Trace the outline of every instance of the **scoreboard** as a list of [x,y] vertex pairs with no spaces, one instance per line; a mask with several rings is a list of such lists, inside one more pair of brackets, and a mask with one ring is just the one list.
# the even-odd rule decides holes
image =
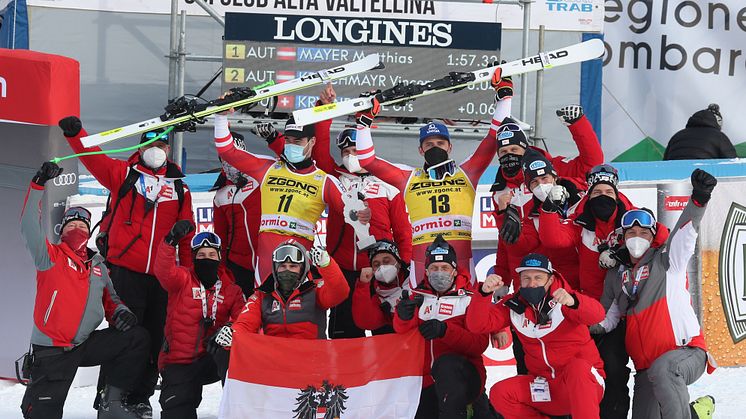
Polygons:
[[[364,92],[388,89],[399,83],[423,83],[446,76],[449,72],[470,71],[489,66],[499,59],[500,23],[468,22],[433,22],[417,20],[385,19],[355,19],[356,25],[346,27],[341,18],[313,19],[297,16],[285,16],[245,13],[227,13],[223,55],[223,89],[255,86],[268,82],[280,83],[302,76],[306,73],[336,66],[342,63],[356,60],[373,53],[378,53],[385,68],[371,71],[333,81],[338,100],[355,98]],[[455,93],[445,93],[422,98],[412,102],[384,107],[381,116],[465,119],[489,119],[494,111],[494,95],[489,83],[482,83]],[[289,113],[295,110],[314,106],[322,87],[318,86],[278,97],[275,112]],[[263,111],[269,104],[266,100],[253,110]],[[468,45],[470,49],[459,48]]]

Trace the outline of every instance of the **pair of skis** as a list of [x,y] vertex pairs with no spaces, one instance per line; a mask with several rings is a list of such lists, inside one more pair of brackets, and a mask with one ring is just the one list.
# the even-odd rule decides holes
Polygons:
[[[201,104],[181,98],[168,106],[163,116],[81,138],[85,147],[97,146],[118,139],[174,125],[187,126],[203,122],[205,117],[213,114],[248,105],[273,97],[290,93],[363,72],[383,67],[379,60],[378,54],[371,54],[359,60],[316,72],[279,84],[252,89],[244,88],[232,89],[232,94],[225,98]],[[594,39],[549,52],[542,52],[537,55],[469,72],[452,72],[446,77],[422,84],[400,84],[376,94],[381,105],[390,105],[404,102],[446,91],[457,91],[472,85],[490,81],[495,71],[500,71],[502,77],[511,76],[586,61],[600,57],[605,49],[602,40]],[[300,125],[308,125],[328,119],[363,111],[372,107],[373,95],[295,111],[293,113],[296,123]]]

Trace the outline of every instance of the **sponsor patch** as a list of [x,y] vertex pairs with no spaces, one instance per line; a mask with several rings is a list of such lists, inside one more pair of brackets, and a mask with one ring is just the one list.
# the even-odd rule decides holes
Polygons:
[[290,301],[288,307],[289,310],[301,310],[302,306],[301,304],[301,300],[298,298],[295,299]]
[[537,170],[541,168],[545,168],[546,167],[546,163],[544,161],[540,160],[536,160],[529,165],[529,169],[532,170]]
[[281,308],[279,301],[275,300],[272,303],[271,312],[273,313],[279,311]]
[[192,298],[195,299],[199,300],[202,298],[201,295],[201,289],[198,287],[192,287]]
[[450,315],[449,316],[453,314],[453,304],[441,303],[439,307],[438,315],[439,314],[446,315]]

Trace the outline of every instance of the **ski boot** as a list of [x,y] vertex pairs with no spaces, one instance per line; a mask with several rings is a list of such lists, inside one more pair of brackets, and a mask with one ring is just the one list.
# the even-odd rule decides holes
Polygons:
[[107,385],[101,392],[101,396],[99,404],[97,419],[143,419],[135,410],[134,407],[127,404],[126,401],[126,393],[120,388]]
[[711,419],[713,415],[715,407],[715,399],[711,396],[707,395],[699,398],[689,404],[692,411],[692,419]]
[[129,405],[129,408],[135,412],[138,416],[137,417],[141,419],[152,419],[153,416],[151,404],[147,403],[138,403],[136,404]]

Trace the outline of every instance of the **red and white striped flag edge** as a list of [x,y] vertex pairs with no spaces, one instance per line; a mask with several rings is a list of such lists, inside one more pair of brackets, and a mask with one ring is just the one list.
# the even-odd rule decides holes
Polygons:
[[278,47],[277,52],[277,59],[280,60],[285,60],[294,61],[296,58],[296,51],[295,47]]
[[224,387],[218,418],[230,419],[247,418],[279,418],[368,419],[375,418],[398,419],[413,418],[416,412],[422,384],[422,367],[424,360],[424,340],[416,329],[406,334],[390,334],[358,339],[310,340],[273,337],[236,331],[233,337],[228,375]]

